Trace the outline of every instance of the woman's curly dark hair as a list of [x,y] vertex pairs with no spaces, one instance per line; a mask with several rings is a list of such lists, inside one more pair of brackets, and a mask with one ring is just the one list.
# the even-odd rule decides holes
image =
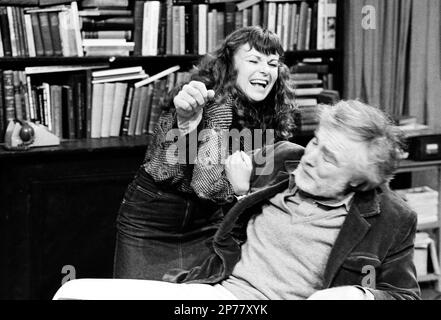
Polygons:
[[[212,53],[204,56],[198,65],[191,72],[191,79],[203,82],[208,89],[213,89],[216,93],[216,102],[220,104],[225,102],[228,97],[232,96],[236,98],[235,108],[237,113],[243,116],[244,120],[243,126],[250,128],[275,129],[276,140],[283,140],[291,138],[296,128],[296,124],[299,118],[299,112],[295,104],[295,97],[294,88],[289,79],[289,69],[282,61],[284,53],[280,40],[275,33],[257,26],[252,26],[239,29],[229,34],[220,47]],[[278,71],[278,77],[271,92],[265,100],[259,103],[252,103],[244,93],[239,90],[236,85],[237,73],[233,63],[233,58],[238,48],[247,43],[256,50],[266,55],[276,54],[280,56]],[[182,86],[178,86],[170,96],[174,97]]]

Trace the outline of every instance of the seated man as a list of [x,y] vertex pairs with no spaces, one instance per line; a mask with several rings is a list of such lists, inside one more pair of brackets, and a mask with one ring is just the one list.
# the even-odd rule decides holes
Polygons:
[[[210,244],[213,253],[201,265],[191,270],[173,270],[163,278],[169,282],[141,280],[119,280],[87,279],[69,281],[57,292],[55,299],[301,299],[419,299],[420,292],[413,263],[413,249],[417,217],[387,186],[397,165],[400,150],[399,132],[379,109],[354,101],[341,101],[337,105],[324,107],[320,114],[320,123],[314,137],[309,143],[299,161],[304,149],[287,141],[275,145],[272,162],[265,165],[274,169],[268,174],[258,174],[259,167],[254,166],[251,181],[252,192],[240,201],[229,211]],[[247,161],[236,161],[244,154],[234,154],[226,164],[227,175],[241,178],[243,172],[250,172]]]

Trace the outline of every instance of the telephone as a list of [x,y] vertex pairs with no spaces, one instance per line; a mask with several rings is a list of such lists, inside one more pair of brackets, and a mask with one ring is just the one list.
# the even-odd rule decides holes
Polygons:
[[9,150],[26,150],[32,147],[52,146],[60,144],[60,138],[51,133],[46,126],[27,121],[15,119],[9,121],[5,135],[5,143],[4,147]]

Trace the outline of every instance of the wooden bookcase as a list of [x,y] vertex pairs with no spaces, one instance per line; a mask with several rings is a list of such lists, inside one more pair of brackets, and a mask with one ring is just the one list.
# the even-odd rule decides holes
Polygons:
[[[77,277],[112,277],[112,269],[115,234],[115,219],[124,191],[142,162],[150,140],[148,136],[71,140],[63,140],[59,146],[52,147],[34,148],[27,151],[7,151],[0,148],[0,299],[50,299],[63,280],[62,266],[75,265]],[[112,68],[142,65],[149,74],[154,74],[174,65],[180,65],[182,70],[189,70],[199,59],[200,55],[160,55],[156,56],[40,57],[0,57],[0,70],[8,69],[21,70],[30,66],[92,64],[106,62]],[[286,52],[285,63],[289,66],[305,58],[321,58],[335,75],[334,85],[341,93],[343,64],[342,52],[343,0],[338,0],[336,49]]]
[[[438,196],[437,219],[434,223],[424,224],[418,224],[417,230],[420,231],[430,230],[435,232],[436,236],[435,240],[437,245],[438,260],[441,266],[441,197],[441,160],[427,161],[419,161],[405,160],[401,162],[401,163],[397,173],[408,173],[427,170],[433,170],[436,172],[438,184],[437,188],[438,192]],[[421,283],[430,282],[434,282],[436,286],[436,291],[441,291],[441,274],[436,274],[432,273],[432,274],[425,275],[417,279]]]

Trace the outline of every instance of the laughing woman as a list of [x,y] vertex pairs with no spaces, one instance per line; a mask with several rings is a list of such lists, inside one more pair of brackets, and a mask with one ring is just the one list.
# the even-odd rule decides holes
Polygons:
[[[117,238],[114,265],[114,278],[150,279],[161,280],[164,273],[173,268],[188,269],[205,258],[208,252],[207,241],[214,233],[224,211],[234,203],[237,196],[247,194],[249,187],[248,183],[231,183],[225,173],[223,160],[233,151],[225,146],[223,133],[236,129],[241,132],[246,129],[263,134],[264,138],[244,139],[239,145],[242,150],[247,151],[263,145],[255,142],[260,139],[266,144],[291,138],[294,133],[298,114],[294,101],[294,89],[289,82],[289,71],[281,60],[284,54],[279,38],[273,33],[259,27],[246,27],[235,31],[227,37],[219,48],[212,54],[207,54],[192,72],[191,82],[173,90],[156,127],[153,143],[148,150],[144,162],[126,192],[120,208],[117,220]],[[177,159],[172,156],[177,140],[179,145],[184,145],[188,151]],[[243,157],[244,161],[249,161],[249,157]],[[171,132],[176,139],[170,139]],[[196,139],[189,138],[196,133]]]

